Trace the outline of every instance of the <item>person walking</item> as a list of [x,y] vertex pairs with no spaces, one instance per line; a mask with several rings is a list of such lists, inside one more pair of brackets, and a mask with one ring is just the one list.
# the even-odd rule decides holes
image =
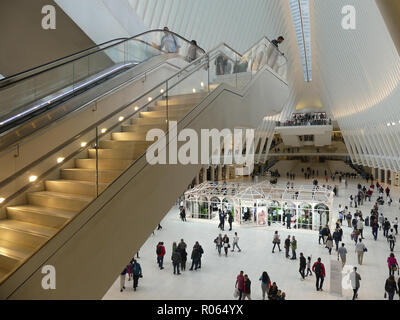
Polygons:
[[204,251],[202,247],[199,243],[199,242],[196,241],[195,245],[197,246],[199,254],[198,267],[198,269],[201,269],[202,256],[204,253]]
[[173,265],[173,274],[181,275],[180,274],[180,267],[182,260],[180,252],[177,250],[175,250],[172,254],[171,258]]
[[346,250],[345,245],[343,242],[342,245],[338,250],[338,261],[340,256],[340,258],[342,263],[342,269],[346,263],[347,249]]
[[390,227],[390,223],[388,219],[386,217],[383,224],[384,236],[386,237],[388,236],[388,232],[389,232],[391,225]]
[[303,254],[304,253],[300,253],[300,261],[299,272],[302,278],[300,279],[303,280],[305,279],[305,272],[306,266],[307,264],[306,259]]
[[393,222],[393,226],[395,230],[395,234],[398,235],[398,219],[396,216]]
[[349,212],[346,216],[347,224],[348,222],[348,227],[351,227],[352,214]]
[[352,300],[354,300],[358,298],[358,291],[360,287],[360,284],[361,278],[359,274],[358,272],[357,274],[357,267],[354,267],[353,272],[350,273],[350,279],[353,290],[353,296]]
[[244,280],[243,293],[242,300],[246,300],[244,299],[248,298],[246,299],[251,300],[251,282],[247,274],[245,275],[244,276]]
[[263,300],[265,300],[265,296],[268,292],[269,289],[271,285],[270,279],[267,272],[265,271],[264,271],[259,279],[261,282],[261,287]]
[[362,265],[363,260],[364,252],[366,252],[366,248],[363,242],[362,243],[362,239],[359,239],[359,241],[356,245],[355,247],[355,251],[357,254],[358,261],[359,265]]
[[287,239],[285,241],[285,246],[284,244],[285,250],[285,252],[286,258],[290,258],[289,252],[291,244],[290,234]]
[[280,253],[282,251],[280,247],[280,241],[281,243],[280,237],[277,230],[276,232],[275,230],[275,233],[273,239],[273,246],[272,253],[274,253],[275,246],[277,245],[279,250]]
[[296,241],[295,236],[293,236],[292,239],[291,243],[292,255],[291,260],[295,260],[297,259],[296,255],[297,245],[297,239]]
[[375,242],[377,239],[379,226],[376,220],[373,221],[375,222],[373,222],[371,227],[372,231],[372,235],[373,235]]
[[320,226],[319,229],[319,234],[318,232],[319,236],[318,241],[319,245],[321,245],[321,239],[323,239],[322,230],[322,226]]
[[310,274],[312,277],[312,273],[311,266],[312,256],[308,256],[310,257],[307,257],[307,271],[305,276],[308,277]]
[[390,251],[393,252],[395,245],[396,239],[393,229],[392,228],[388,234],[388,235],[387,239],[389,243]]
[[232,250],[230,251],[234,252],[235,247],[237,247],[239,252],[241,252],[241,250],[239,246],[238,247],[239,238],[237,234],[237,232],[235,232],[235,234],[233,238],[233,241]]
[[194,267],[196,271],[198,268],[200,256],[199,250],[198,246],[195,245],[193,248],[191,256],[192,262],[191,268],[188,270],[193,271],[193,267]]
[[134,291],[136,291],[138,286],[139,278],[141,278],[143,277],[141,265],[134,259],[132,265],[133,283],[133,287]]
[[219,234],[219,236],[213,241],[216,243],[217,251],[218,249],[218,254],[221,255],[221,251],[223,244],[223,239],[221,234]]
[[393,275],[390,275],[388,279],[386,280],[385,285],[385,299],[386,297],[386,292],[388,295],[388,300],[393,300],[395,293],[398,293],[397,285],[395,279]]
[[187,254],[185,247],[181,246],[178,245],[178,250],[180,254],[181,258],[181,271],[185,271],[186,270]]
[[389,271],[389,276],[394,276],[395,271],[397,271],[399,267],[398,264],[397,259],[396,259],[394,254],[392,253],[391,253],[387,260]]
[[128,268],[130,268],[130,266],[126,266],[123,270],[120,275],[120,291],[121,293],[124,289],[125,291],[125,283],[126,275],[128,271]]
[[326,275],[325,270],[324,264],[321,262],[321,258],[319,258],[318,257],[317,262],[315,262],[312,268],[316,276],[316,287],[317,291],[323,291],[322,287],[323,285],[324,279]]
[[232,231],[232,224],[234,220],[233,215],[233,214],[229,212],[228,215],[228,219],[229,227],[230,225],[229,231]]
[[[384,217],[382,213],[381,212],[378,219],[379,225],[379,230],[381,230],[383,226],[385,221]],[[381,208],[383,207],[378,207]]]
[[328,249],[329,255],[331,255],[331,253],[333,246],[333,239],[331,234],[329,232],[329,234],[326,240],[326,246]]
[[360,217],[357,222],[357,229],[360,233],[361,239],[364,239],[363,234],[364,224],[362,219]]
[[339,242],[340,242],[342,237],[341,234],[338,229],[335,229],[335,231],[332,236],[332,237],[335,242],[336,248],[336,252],[338,251],[339,247]]
[[225,253],[226,258],[227,257],[228,251],[228,250],[230,247],[229,241],[229,237],[225,234],[224,238],[223,239],[223,245]]
[[159,242],[156,249],[157,258],[157,262],[159,266],[160,270],[164,269],[163,264],[163,260],[166,253],[165,247],[163,242]]
[[238,290],[239,292],[239,299],[237,300],[242,300],[244,285],[244,272],[242,271],[240,271],[239,275],[237,277],[235,286]]

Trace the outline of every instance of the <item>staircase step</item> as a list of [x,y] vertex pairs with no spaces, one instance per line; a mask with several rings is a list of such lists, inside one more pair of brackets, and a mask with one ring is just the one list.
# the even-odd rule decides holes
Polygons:
[[122,126],[122,132],[131,132],[142,133],[146,133],[150,130],[155,129],[160,129],[164,131],[166,131],[168,127],[167,123],[165,122],[163,123],[158,124],[140,125],[126,125]]
[[[191,104],[196,104],[202,100],[203,98],[207,96],[207,93],[203,92],[205,93],[188,94],[180,95],[176,95],[169,97],[168,101],[168,105],[170,106],[174,105]],[[156,105],[160,106],[164,106],[167,104],[167,100],[157,100]]]
[[[58,179],[60,180],[49,180],[45,181],[45,186],[47,191],[58,192],[72,194],[76,194],[90,196],[96,197],[97,193],[97,185],[93,182],[82,181],[72,180]],[[98,188],[99,194],[106,188],[107,184],[99,183]]]
[[130,120],[131,124],[134,125],[150,125],[154,124],[159,125],[166,123],[166,116],[161,116],[163,117],[155,118],[134,118]]
[[[72,169],[61,169],[61,176],[63,179],[72,180],[87,181],[96,182],[96,170],[94,169],[70,168]],[[122,172],[122,170],[102,170],[98,172],[98,181],[101,183],[110,183],[114,181]]]
[[35,249],[30,247],[0,239],[0,254],[8,256],[22,261],[26,259],[30,256],[35,252]]
[[68,211],[52,208],[38,206],[32,205],[22,205],[20,206],[7,207],[7,215],[9,219],[41,225],[53,228],[60,228],[78,213],[73,211]]
[[132,150],[136,153],[142,154],[153,142],[145,141],[127,141],[107,140],[102,140],[104,141],[100,141],[100,147],[104,149],[122,149],[127,150],[131,149]]
[[63,193],[47,191],[38,192],[28,193],[29,204],[46,207],[59,209],[69,211],[74,211],[79,212],[88,204],[95,198],[81,195]]
[[[127,168],[133,161],[132,160],[112,159],[98,159],[98,169],[101,170],[123,170]],[[75,159],[75,164],[76,168],[89,169],[96,169],[96,159]]]
[[[133,160],[135,159],[146,151],[148,149],[145,147],[141,147],[143,148],[138,148],[134,150],[130,148],[124,148],[126,149],[121,148],[117,149],[118,148],[111,149],[113,148],[107,149],[99,149],[97,155],[99,159],[114,159],[129,160]],[[96,150],[94,149],[90,149],[89,152],[89,158],[94,159],[96,158]]]
[[[177,111],[185,111],[190,110],[196,105],[192,104],[183,104],[181,105],[168,105],[168,112],[172,110]],[[157,105],[148,108],[148,111],[162,111],[166,113],[167,112],[167,108],[166,105]]]
[[147,132],[115,132],[117,133],[112,133],[112,139],[118,141],[146,141],[146,138]]
[[[140,117],[145,118],[159,118],[166,117],[166,112],[162,111],[151,111],[147,112],[140,112]],[[173,120],[178,120],[180,119],[187,114],[187,111],[185,110],[170,110],[168,113],[168,119]]]

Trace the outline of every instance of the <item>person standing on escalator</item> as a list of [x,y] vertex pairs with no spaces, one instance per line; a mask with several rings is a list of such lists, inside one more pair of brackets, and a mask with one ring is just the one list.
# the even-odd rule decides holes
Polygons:
[[161,44],[157,47],[161,50],[165,50],[169,53],[178,53],[180,48],[178,40],[176,36],[169,31],[168,27],[164,27],[164,34],[161,40]]

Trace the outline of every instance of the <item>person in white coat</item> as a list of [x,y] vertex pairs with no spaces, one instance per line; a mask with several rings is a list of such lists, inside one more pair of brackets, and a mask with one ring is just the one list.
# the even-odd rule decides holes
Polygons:
[[358,298],[358,291],[360,287],[360,284],[361,278],[359,274],[358,272],[357,274],[357,267],[354,267],[353,271],[350,274],[350,279],[353,290],[353,299],[351,300],[354,300]]
[[361,239],[364,239],[363,234],[364,223],[363,223],[362,219],[358,219],[357,224],[357,229],[360,233]]

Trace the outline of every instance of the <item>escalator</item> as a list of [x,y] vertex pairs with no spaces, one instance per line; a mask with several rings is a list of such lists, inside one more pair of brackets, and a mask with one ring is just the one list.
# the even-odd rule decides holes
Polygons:
[[[289,90],[285,78],[287,61],[267,39],[263,38],[242,55],[225,44],[221,44],[129,102],[114,107],[113,111],[31,163],[18,170],[13,176],[0,182],[0,199],[4,216],[0,223],[0,299],[99,299],[104,295],[125,263],[141,246],[202,166],[199,162],[187,164],[150,164],[155,157],[165,154],[166,159],[174,159],[174,138],[177,138],[176,151],[189,139],[180,135],[183,129],[193,129],[199,136],[202,129],[247,128],[256,128],[265,116],[275,115],[281,111],[288,97]],[[44,290],[42,286],[42,267],[48,265],[55,266],[57,290]],[[165,140],[165,145],[154,154],[145,153],[154,141],[147,141],[147,133],[153,129],[158,130],[158,139]],[[196,151],[200,156],[200,142]]]
[[[190,46],[190,42],[182,37],[171,32],[166,33],[162,30],[152,30],[130,38],[120,38],[109,41],[24,72],[0,80],[0,151],[26,137],[30,136],[36,131],[46,126],[83,106],[101,95],[105,95],[118,88],[147,75],[162,65],[168,64],[175,68],[174,73],[187,64],[185,54]],[[180,48],[177,54],[169,54],[165,48],[161,48],[157,45],[165,34],[171,35],[179,42]],[[204,50],[197,46],[197,54],[203,54]],[[183,62],[177,66],[170,62],[179,60]]]

